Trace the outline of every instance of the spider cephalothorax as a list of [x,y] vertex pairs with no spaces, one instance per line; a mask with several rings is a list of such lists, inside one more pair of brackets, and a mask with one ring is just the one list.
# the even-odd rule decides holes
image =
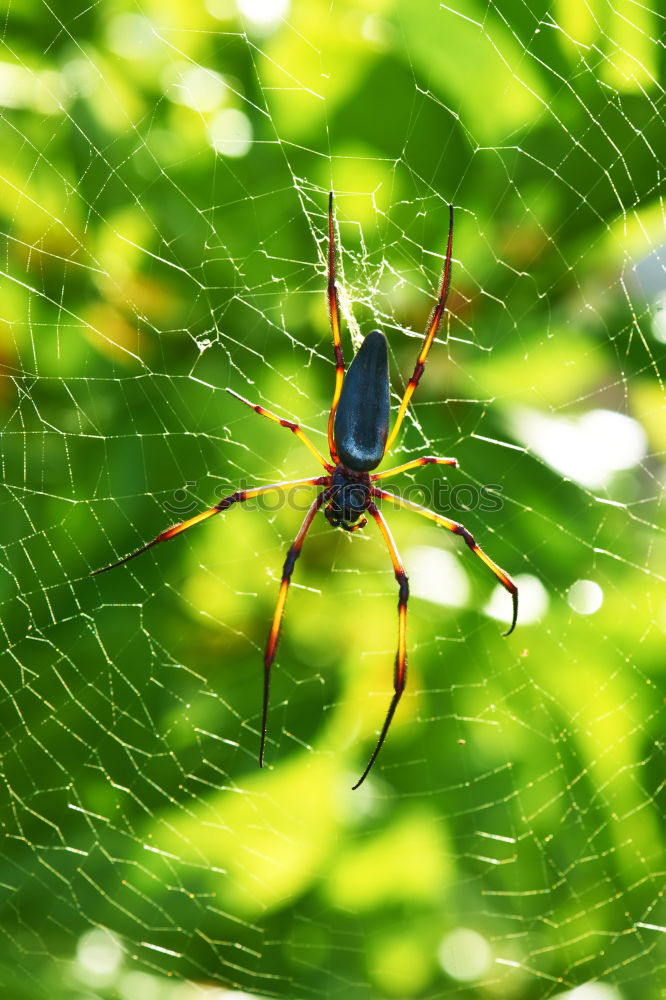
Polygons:
[[459,536],[513,597],[512,621],[506,636],[516,627],[519,591],[509,576],[482,551],[468,530],[462,525],[413,502],[380,489],[374,484],[383,478],[430,464],[458,467],[456,459],[424,456],[380,473],[372,472],[392,447],[413,393],[424,371],[427,356],[438,330],[445,308],[450,283],[453,230],[453,207],[449,206],[449,229],[446,256],[438,295],[411,378],[406,387],[392,431],[388,434],[390,414],[387,341],[381,330],[368,333],[346,373],[342,348],[335,269],[336,260],[332,192],[329,197],[328,224],[329,239],[327,292],[335,361],[335,385],[328,423],[329,462],[296,423],[283,419],[230,390],[226,390],[263,416],[290,430],[302,441],[325,470],[326,475],[238,491],[226,497],[211,508],[164,531],[140,549],[94,573],[100,573],[129,561],[158,543],[170,539],[202,521],[224,511],[235,504],[274,490],[284,491],[297,486],[324,487],[311,504],[285,560],[277,602],[264,656],[264,679],[259,762],[263,766],[267,729],[270,677],[291,577],[309,528],[322,505],[330,525],[352,532],[367,525],[366,512],[375,520],[389,552],[398,586],[399,637],[394,669],[393,694],[373,752],[355,788],[365,780],[383,744],[405,686],[406,676],[406,615],[409,592],[407,576],[387,522],[374,501],[379,500],[416,512]]
[[326,507],[324,513],[332,527],[340,527],[347,531],[352,532],[363,528],[367,523],[367,519],[363,516],[371,502],[371,491],[370,478],[367,472],[355,472],[338,463],[333,472],[331,478],[331,498]]

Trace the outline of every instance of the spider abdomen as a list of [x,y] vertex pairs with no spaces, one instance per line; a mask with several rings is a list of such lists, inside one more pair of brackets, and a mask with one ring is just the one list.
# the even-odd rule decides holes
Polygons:
[[390,418],[387,337],[380,331],[376,330],[368,334],[351,363],[344,380],[334,422],[335,444],[339,458],[343,465],[354,471],[365,472],[372,470],[381,462],[384,454]]

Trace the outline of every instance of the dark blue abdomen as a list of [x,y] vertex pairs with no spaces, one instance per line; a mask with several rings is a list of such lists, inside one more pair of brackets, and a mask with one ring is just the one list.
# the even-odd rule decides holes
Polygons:
[[388,434],[390,414],[387,340],[383,333],[376,330],[367,335],[348,369],[343,384],[334,424],[335,443],[340,461],[348,468],[357,471],[368,471],[374,469],[382,459]]

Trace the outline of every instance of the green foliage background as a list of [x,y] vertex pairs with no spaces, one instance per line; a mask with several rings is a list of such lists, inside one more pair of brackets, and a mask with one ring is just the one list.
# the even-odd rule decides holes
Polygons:
[[[2,223],[2,560],[1,785],[2,988],[11,997],[170,996],[181,979],[278,997],[547,997],[597,981],[611,991],[580,999],[657,998],[664,987],[663,837],[664,451],[663,347],[650,327],[656,291],[641,284],[635,265],[662,247],[663,83],[662,14],[625,1],[541,4],[370,0],[354,3],[295,0],[285,22],[263,32],[224,2],[20,2],[3,4]],[[126,568],[91,581],[88,572],[136,547],[174,519],[164,504],[206,506],[238,484],[317,474],[307,452],[289,435],[245,411],[222,390],[227,386],[304,423],[322,447],[333,373],[324,291],[325,213],[328,188],[336,191],[347,320],[351,303],[362,332],[380,324],[389,335],[396,397],[413,361],[442,261],[449,200],[456,206],[455,270],[447,335],[436,344],[402,439],[405,454],[455,454],[469,483],[502,485],[502,511],[465,514],[465,522],[502,566],[541,580],[550,598],[545,616],[505,641],[483,610],[493,585],[467,552],[473,597],[463,609],[411,601],[409,688],[371,783],[352,794],[388,702],[396,624],[394,579],[375,533],[349,538],[318,521],[298,566],[274,678],[267,770],[256,769],[262,652],[285,550],[302,515],[237,509]],[[515,436],[515,416],[526,405],[545,415],[574,418],[600,406],[640,420],[648,439],[648,458],[604,489],[587,490],[546,465]],[[248,115],[254,142],[244,158],[215,154],[207,134],[218,109],[195,110],[174,97],[174,81],[197,66],[224,76],[224,106]],[[488,941],[492,961],[474,982],[455,981],[437,959],[442,940],[460,926]],[[111,932],[125,949],[122,968],[91,980],[74,960],[78,940],[93,927]],[[390,519],[399,546],[461,547],[432,526],[397,511]],[[605,603],[592,617],[573,613],[566,592],[578,578],[599,582]]]

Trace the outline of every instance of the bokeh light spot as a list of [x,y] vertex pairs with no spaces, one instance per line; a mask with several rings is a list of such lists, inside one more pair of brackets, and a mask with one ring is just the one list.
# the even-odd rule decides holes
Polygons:
[[469,584],[467,575],[460,565],[459,559],[449,551],[427,546],[418,546],[407,551],[405,561],[409,571],[411,594],[439,605],[458,607],[465,606],[469,598]]
[[123,957],[123,948],[119,939],[109,931],[99,928],[95,928],[85,933],[78,942],[76,953],[76,959],[80,974],[85,980],[100,983],[110,982],[115,976],[121,965]]
[[216,72],[201,66],[177,63],[170,66],[163,79],[163,88],[166,95],[169,99],[176,103],[182,104],[202,113],[215,111],[225,102],[227,95],[227,88],[223,77]]
[[239,12],[252,23],[260,27],[270,27],[278,23],[287,15],[290,5],[289,0],[237,0]]
[[530,448],[553,468],[584,486],[594,488],[607,486],[615,472],[633,467],[646,455],[647,437],[641,425],[633,418],[612,410],[602,409],[591,410],[575,418],[549,416],[527,408],[520,408],[514,413],[513,422],[515,432]]
[[252,144],[252,130],[250,120],[243,112],[233,109],[228,109],[216,114],[209,124],[209,135],[211,144],[217,153],[228,157],[238,158],[246,155]]
[[603,590],[598,584],[590,580],[581,579],[575,582],[569,589],[567,596],[568,603],[573,610],[582,615],[589,615],[594,613],[599,610],[603,603]]
[[107,32],[108,47],[123,58],[130,60],[139,60],[155,54],[161,49],[161,41],[156,33],[150,20],[144,16],[133,13],[123,13],[112,18],[108,25]]
[[562,993],[556,995],[552,1000],[622,1000],[622,995],[616,987],[602,983],[587,983]]
[[438,958],[441,966],[450,977],[461,982],[469,982],[480,979],[487,971],[492,959],[491,949],[485,938],[477,932],[471,929],[459,928],[446,936],[442,942],[438,951]]

